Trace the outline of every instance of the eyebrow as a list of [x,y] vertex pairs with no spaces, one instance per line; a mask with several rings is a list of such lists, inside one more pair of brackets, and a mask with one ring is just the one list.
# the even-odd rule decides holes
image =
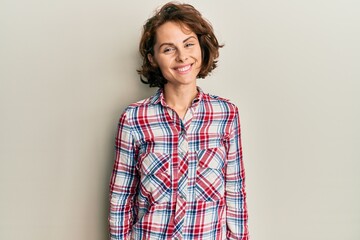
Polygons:
[[[160,49],[162,46],[167,45],[175,45],[172,43],[164,43],[160,44],[160,45],[158,49]],[[196,39],[195,36],[191,36],[189,37],[184,40],[183,39],[183,43],[184,43],[191,39],[192,38]]]

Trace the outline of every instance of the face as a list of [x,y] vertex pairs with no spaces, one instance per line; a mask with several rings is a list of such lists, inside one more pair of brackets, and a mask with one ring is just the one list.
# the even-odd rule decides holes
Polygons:
[[166,22],[157,29],[156,34],[156,42],[154,46],[154,55],[148,55],[149,60],[153,66],[159,67],[163,75],[168,81],[167,85],[179,86],[180,85],[196,85],[196,80],[197,76],[200,71],[202,62],[201,61],[201,48],[196,34],[184,26],[178,24],[173,22]]

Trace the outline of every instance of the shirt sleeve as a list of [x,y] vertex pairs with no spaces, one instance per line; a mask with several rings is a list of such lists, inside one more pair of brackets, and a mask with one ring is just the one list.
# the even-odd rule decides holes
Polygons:
[[245,173],[242,156],[241,134],[240,127],[240,121],[238,111],[236,108],[236,115],[233,121],[231,132],[229,139],[227,162],[225,177],[226,185],[225,193],[226,203],[227,240],[249,240],[247,222],[248,218],[246,202],[245,181]]
[[115,161],[110,183],[110,205],[109,220],[110,240],[120,240],[130,239],[132,225],[135,218],[134,203],[134,199],[138,181],[138,177],[136,169],[136,157],[137,153],[133,137],[129,123],[126,116],[126,111],[121,117],[119,122],[117,135],[115,139]]

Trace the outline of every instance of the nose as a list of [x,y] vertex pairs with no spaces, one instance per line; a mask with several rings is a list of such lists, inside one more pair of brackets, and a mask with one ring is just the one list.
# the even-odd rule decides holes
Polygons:
[[184,49],[178,49],[177,52],[176,60],[179,62],[185,62],[188,58],[186,53]]

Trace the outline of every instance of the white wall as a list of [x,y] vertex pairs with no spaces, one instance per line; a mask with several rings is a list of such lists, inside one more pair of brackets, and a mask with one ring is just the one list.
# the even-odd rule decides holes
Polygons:
[[[348,0],[312,1],[267,0],[235,1],[191,1],[213,24],[220,42],[227,44],[221,51],[220,66],[210,78],[198,82],[204,90],[229,98],[239,106],[242,120],[244,157],[247,174],[247,185],[251,235],[253,240],[356,240],[360,239],[360,176],[359,172],[360,72],[360,2]],[[125,106],[155,92],[139,82],[135,70],[140,64],[137,47],[142,24],[163,1],[135,1],[65,0],[48,1],[32,0],[1,0],[0,6],[0,239],[62,240],[66,239],[87,240],[107,239],[107,192],[113,157],[113,142],[117,121]]]

